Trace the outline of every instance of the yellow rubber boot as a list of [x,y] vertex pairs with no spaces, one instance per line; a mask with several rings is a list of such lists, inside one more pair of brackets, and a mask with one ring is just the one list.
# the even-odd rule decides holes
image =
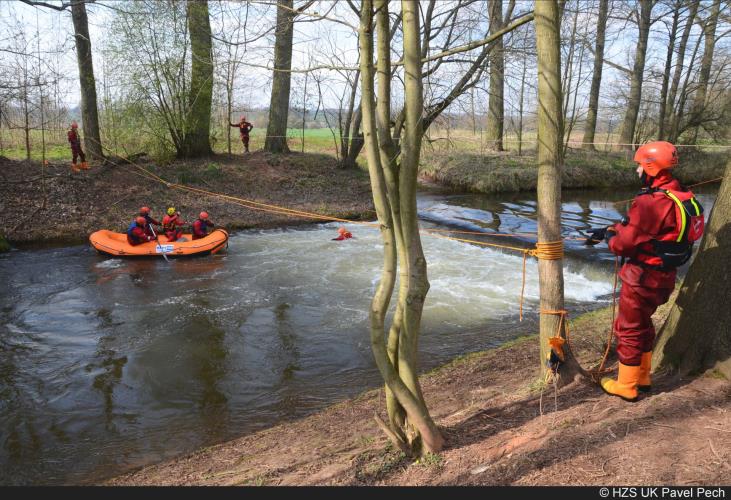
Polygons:
[[80,170],[75,163],[72,163],[71,165],[71,169],[73,173],[78,173]]
[[652,355],[652,351],[641,354],[642,355],[640,367],[640,372],[637,389],[642,392],[649,392],[651,389],[651,378],[650,374],[651,370]]
[[630,366],[619,363],[618,377],[616,381],[610,378],[603,378],[600,383],[603,390],[608,394],[620,397],[627,401],[633,402],[637,400],[638,393],[637,388],[640,372],[640,366]]

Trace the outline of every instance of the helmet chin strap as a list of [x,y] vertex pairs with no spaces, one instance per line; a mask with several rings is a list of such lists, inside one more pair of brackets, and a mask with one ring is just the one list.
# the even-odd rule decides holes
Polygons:
[[643,171],[640,178],[644,186],[648,187],[651,186],[655,178],[650,176],[645,172]]

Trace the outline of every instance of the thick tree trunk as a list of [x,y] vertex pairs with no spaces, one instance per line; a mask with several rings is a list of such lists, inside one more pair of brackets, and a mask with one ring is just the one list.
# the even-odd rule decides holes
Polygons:
[[720,7],[720,0],[716,0],[713,4],[709,17],[704,25],[704,52],[701,62],[701,67],[699,72],[698,85],[691,111],[689,126],[691,128],[695,127],[695,135],[697,138],[698,129],[703,120],[703,113],[706,107],[706,99],[716,40],[715,36]]
[[[489,63],[490,84],[488,117],[485,131],[488,148],[498,151],[503,151],[504,111],[504,45],[502,36],[493,42],[489,57]],[[490,20],[490,30],[492,35],[503,28],[502,5],[502,0],[489,0]]]
[[[538,242],[545,243],[561,241],[561,198],[562,142],[563,134],[561,80],[560,25],[559,7],[556,1],[541,1],[535,3],[536,44],[538,67],[538,87],[537,140],[538,182],[537,189],[538,211]],[[538,259],[540,299],[541,316],[540,321],[540,359],[541,373],[545,374],[547,368],[545,362],[549,349],[548,339],[558,334],[565,337],[564,325],[559,315],[551,312],[564,310],[564,298],[563,260]],[[562,373],[570,379],[576,370],[575,361],[569,355]]]
[[599,95],[601,84],[603,65],[605,38],[609,0],[600,0],[597,22],[595,53],[592,81],[589,100],[587,117],[585,127],[583,141],[584,143],[583,148],[589,150],[594,150],[595,135],[598,112]]
[[88,27],[88,21],[84,0],[71,0],[71,7],[72,19],[74,27],[79,76],[81,99],[81,110],[86,154],[96,161],[104,158],[101,142],[96,91],[92,57],[91,44]]
[[677,33],[679,21],[680,11],[682,7],[682,0],[677,0],[674,8],[673,19],[669,36],[667,53],[666,55],[665,70],[663,75],[660,99],[660,106],[658,124],[658,140],[663,140],[665,135],[665,122],[667,110],[667,99],[669,80],[672,64],[672,60],[675,49],[675,41]]
[[213,78],[212,40],[208,6],[208,0],[194,0],[186,4],[189,31],[190,35],[192,60],[190,93],[188,103],[187,129],[181,150],[178,154],[183,157],[197,157],[211,154],[210,137],[210,130]]
[[292,50],[293,36],[293,25],[295,14],[293,10],[293,0],[278,0],[275,36],[274,67],[267,133],[264,149],[269,152],[276,153],[289,153],[286,137],[290,95]]
[[622,149],[630,150],[634,149],[633,145],[635,130],[641,102],[643,78],[651,19],[651,13],[655,0],[639,0],[640,9],[639,22],[639,34],[631,80],[631,83],[626,112],[622,126],[619,141],[621,144],[625,144]]
[[686,374],[699,372],[715,367],[731,380],[731,309],[726,302],[731,295],[731,269],[729,265],[731,258],[731,161],[727,166],[726,171],[698,252],[689,269],[667,320],[661,329],[653,358],[654,365],[679,371]]

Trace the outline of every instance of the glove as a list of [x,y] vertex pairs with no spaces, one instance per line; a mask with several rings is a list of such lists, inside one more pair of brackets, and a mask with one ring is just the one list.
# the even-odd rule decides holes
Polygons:
[[586,239],[584,244],[591,246],[595,245],[599,243],[605,239],[608,228],[604,227],[605,228],[601,228],[593,229],[589,234],[590,236]]

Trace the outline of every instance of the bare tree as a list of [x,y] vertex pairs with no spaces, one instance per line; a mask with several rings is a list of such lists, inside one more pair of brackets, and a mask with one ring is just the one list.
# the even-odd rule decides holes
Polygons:
[[275,153],[284,153],[289,152],[286,137],[290,96],[291,74],[292,49],[295,12],[293,8],[293,0],[278,0],[276,20],[274,59],[274,67],[267,133],[264,150]]
[[652,23],[651,13],[657,0],[638,0],[639,12],[636,8],[633,13],[636,18],[639,32],[634,63],[631,75],[631,82],[624,120],[622,124],[619,142],[626,145],[620,147],[629,151],[633,149],[632,145],[639,111],[641,102],[642,88],[650,27]]
[[[535,4],[536,47],[538,59],[538,148],[537,152],[538,170],[537,198],[538,204],[538,245],[562,244],[561,225],[561,185],[563,124],[562,119],[560,27],[561,18],[558,3],[553,1],[542,1]],[[538,263],[540,295],[540,363],[542,375],[547,369],[545,361],[550,351],[549,339],[557,335],[565,338],[563,258],[546,258],[541,255]],[[579,368],[569,354],[562,372],[568,379]]]
[[593,73],[588,107],[587,118],[585,123],[583,140],[585,149],[592,150],[596,149],[594,145],[599,103],[599,94],[601,85],[603,64],[606,28],[609,9],[609,0],[599,0],[599,8],[597,20],[596,43],[594,51],[594,58]]
[[179,156],[188,158],[208,155],[212,152],[210,142],[211,109],[213,86],[213,63],[211,31],[208,4],[208,0],[194,0],[186,2],[186,11],[191,51],[191,71],[186,130],[179,152]]

